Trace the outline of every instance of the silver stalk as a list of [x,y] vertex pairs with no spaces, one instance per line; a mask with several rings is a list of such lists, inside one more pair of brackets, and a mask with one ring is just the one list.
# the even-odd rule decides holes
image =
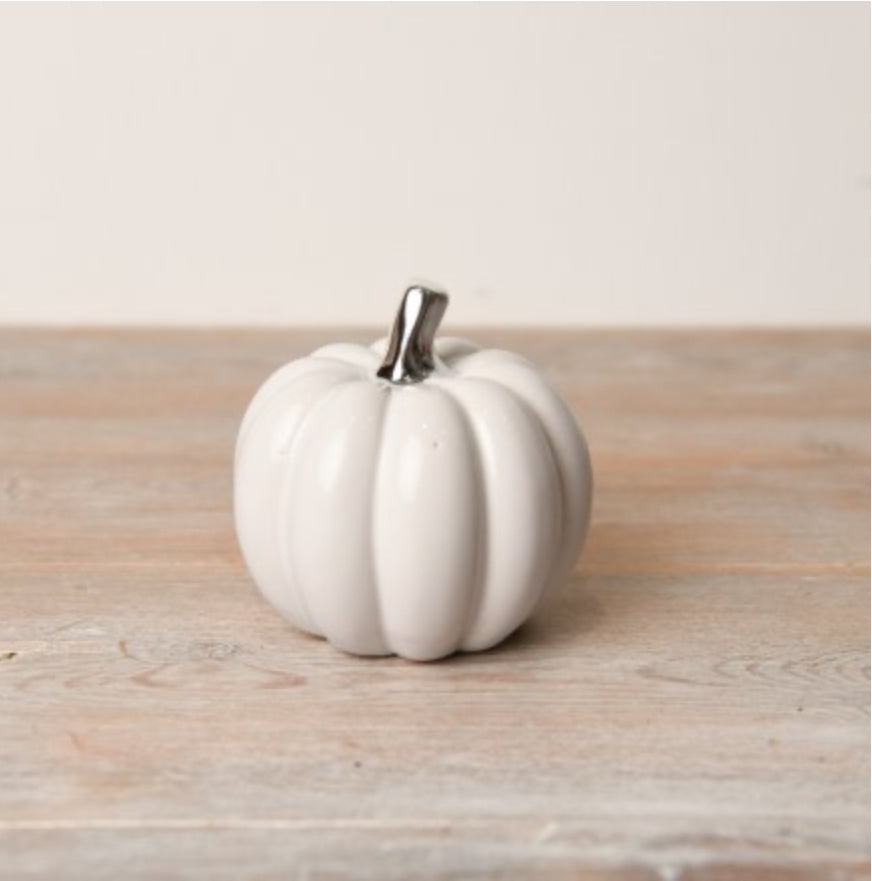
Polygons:
[[418,285],[413,285],[406,290],[394,323],[386,355],[377,373],[378,377],[400,384],[408,384],[422,381],[435,369],[433,347],[435,336],[448,305],[449,299],[447,293]]

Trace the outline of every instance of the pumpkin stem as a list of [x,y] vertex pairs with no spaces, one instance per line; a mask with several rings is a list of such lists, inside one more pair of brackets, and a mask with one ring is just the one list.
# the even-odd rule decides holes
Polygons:
[[435,336],[448,304],[448,295],[444,292],[419,285],[413,285],[406,290],[395,320],[385,358],[377,373],[378,377],[400,384],[407,384],[421,381],[435,369],[433,346]]

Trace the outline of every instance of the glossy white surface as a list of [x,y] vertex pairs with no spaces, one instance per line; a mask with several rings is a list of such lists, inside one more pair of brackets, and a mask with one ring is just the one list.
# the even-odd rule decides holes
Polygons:
[[397,654],[420,661],[491,647],[516,630],[546,592],[564,582],[576,560],[587,530],[592,488],[588,449],[567,407],[533,366],[518,356],[498,350],[479,350],[465,340],[447,338],[436,340],[437,371],[421,383],[398,387],[375,377],[386,342],[367,347],[347,344],[330,345],[275,372],[254,396],[240,428],[236,449],[234,503],[238,538],[251,574],[266,598],[297,627],[325,637],[344,651],[365,655]]

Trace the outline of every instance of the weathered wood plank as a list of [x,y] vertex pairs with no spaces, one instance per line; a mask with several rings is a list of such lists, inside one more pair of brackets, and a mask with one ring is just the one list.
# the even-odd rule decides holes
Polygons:
[[230,466],[234,433],[247,398],[271,368],[331,338],[326,333],[6,331],[0,333],[0,870],[9,877],[235,877],[455,877],[667,879],[868,877],[869,817],[869,336],[863,332],[487,333],[541,363],[565,392],[588,433],[598,480],[589,547],[567,591],[496,651],[433,665],[352,659],[290,629],[258,599],[236,551],[230,518]]

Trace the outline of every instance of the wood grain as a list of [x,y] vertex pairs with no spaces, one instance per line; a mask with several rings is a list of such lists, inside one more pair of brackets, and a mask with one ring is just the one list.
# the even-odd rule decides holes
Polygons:
[[864,332],[478,333],[483,342],[519,350],[541,364],[567,396],[590,440],[597,485],[590,542],[568,589],[506,644],[491,652],[428,665],[351,658],[289,628],[258,597],[235,548],[230,512],[231,455],[236,427],[250,394],[272,369],[332,338],[367,339],[368,333],[217,331],[39,331],[0,331],[0,876],[11,878],[512,878],[719,881],[723,879],[855,879],[869,876],[869,334]]

